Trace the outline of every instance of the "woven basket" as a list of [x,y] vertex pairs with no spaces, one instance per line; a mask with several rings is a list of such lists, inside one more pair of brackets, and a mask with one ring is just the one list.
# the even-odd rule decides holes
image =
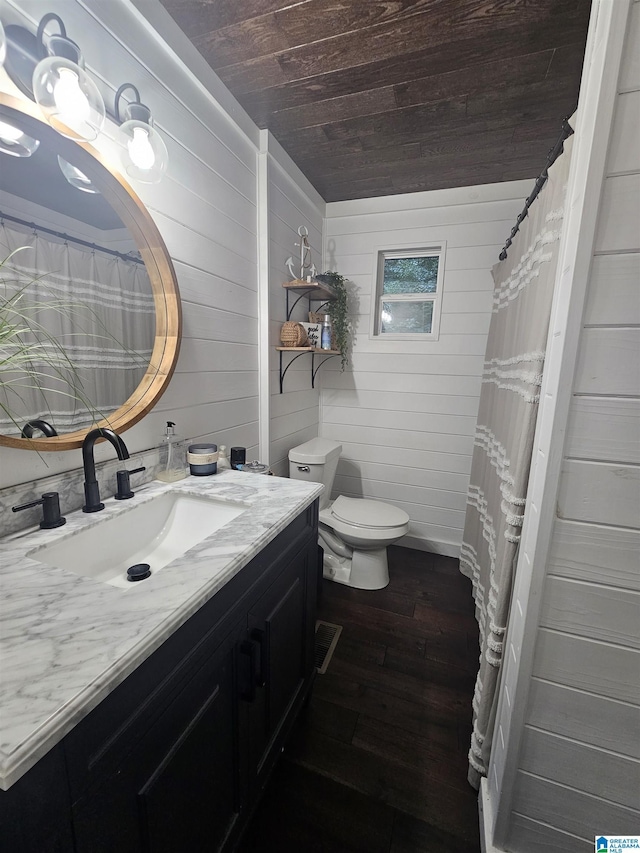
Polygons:
[[281,326],[280,338],[282,346],[287,347],[301,347],[307,345],[307,335],[305,329],[300,323],[292,321],[287,321]]

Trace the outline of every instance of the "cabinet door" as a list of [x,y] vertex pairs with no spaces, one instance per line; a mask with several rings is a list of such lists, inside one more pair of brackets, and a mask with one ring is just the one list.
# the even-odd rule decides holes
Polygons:
[[238,743],[235,660],[237,632],[220,646],[186,684],[184,688],[149,730],[115,775],[93,793],[89,800],[76,807],[74,821],[78,853],[97,853],[102,850],[117,853],[175,853],[182,850],[194,853],[215,851],[220,847],[236,820],[239,812]]
[[249,705],[249,772],[250,778],[261,772],[268,757],[276,747],[283,726],[296,702],[300,700],[311,675],[312,659],[309,652],[313,637],[313,607],[307,606],[310,591],[315,599],[315,585],[308,576],[316,569],[317,544],[313,542],[292,559],[248,613],[249,640],[256,648],[256,689]]
[[0,791],[0,853],[72,853],[74,849],[68,790],[66,782],[64,756],[58,744],[7,791]]

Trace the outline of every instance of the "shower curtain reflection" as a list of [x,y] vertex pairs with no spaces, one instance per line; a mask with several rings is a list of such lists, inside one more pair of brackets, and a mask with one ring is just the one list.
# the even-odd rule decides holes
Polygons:
[[88,427],[118,409],[135,390],[149,366],[155,335],[155,305],[149,279],[143,264],[39,234],[2,220],[0,231],[0,257],[7,258],[14,250],[19,249],[2,268],[0,291],[0,310],[17,299],[21,316],[27,316],[27,322],[20,322],[22,341],[34,345],[26,370],[4,370],[0,382],[0,433],[19,436],[21,426],[29,420],[42,418],[52,424],[59,434]]

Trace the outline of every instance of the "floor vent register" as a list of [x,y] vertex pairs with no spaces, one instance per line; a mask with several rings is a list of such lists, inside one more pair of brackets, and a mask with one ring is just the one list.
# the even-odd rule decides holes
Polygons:
[[342,630],[342,626],[319,620],[316,622],[315,645],[315,664],[318,674],[325,674],[332,657]]

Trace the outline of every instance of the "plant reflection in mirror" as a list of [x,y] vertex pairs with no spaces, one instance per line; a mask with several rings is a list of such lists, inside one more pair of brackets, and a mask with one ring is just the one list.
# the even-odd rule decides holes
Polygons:
[[136,369],[145,372],[149,358],[128,349],[108,331],[100,317],[85,302],[60,296],[60,291],[47,280],[47,273],[29,277],[23,268],[24,261],[15,259],[17,252],[24,252],[29,247],[20,247],[9,254],[0,264],[0,428],[5,432],[14,429],[18,435],[26,422],[35,419],[44,419],[60,429],[89,427],[99,421],[108,421],[108,414],[116,408],[103,406],[98,396],[101,392],[98,371],[76,361],[78,351],[91,350],[97,363],[108,360],[108,352],[115,350],[124,354]]

